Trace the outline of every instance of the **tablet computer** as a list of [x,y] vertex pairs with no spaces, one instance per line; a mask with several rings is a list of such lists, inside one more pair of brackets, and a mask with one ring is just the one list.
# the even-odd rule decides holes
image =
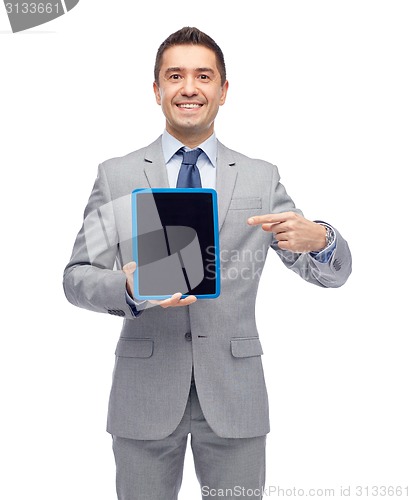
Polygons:
[[183,296],[194,295],[200,299],[218,297],[220,293],[220,263],[217,202],[217,194],[214,189],[200,188],[181,189],[177,188],[154,188],[152,189],[137,189],[132,192],[133,256],[137,266],[134,276],[134,297],[139,300],[168,298],[177,292],[181,292]]

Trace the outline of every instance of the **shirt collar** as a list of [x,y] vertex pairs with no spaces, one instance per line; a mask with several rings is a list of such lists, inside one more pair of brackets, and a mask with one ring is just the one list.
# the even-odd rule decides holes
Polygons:
[[[180,149],[186,146],[178,140],[168,132],[165,130],[162,136],[162,146],[164,157],[166,165],[176,153]],[[217,138],[214,132],[208,139],[198,146],[207,156],[213,167],[216,167],[217,161]]]

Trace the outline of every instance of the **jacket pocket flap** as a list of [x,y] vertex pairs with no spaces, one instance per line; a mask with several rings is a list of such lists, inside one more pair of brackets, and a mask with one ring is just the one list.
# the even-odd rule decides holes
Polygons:
[[120,338],[118,342],[115,353],[115,355],[119,357],[142,358],[149,358],[153,353],[153,346],[154,342],[150,339],[124,339]]
[[263,354],[262,346],[258,337],[253,337],[249,338],[240,338],[231,340],[231,352],[234,357],[244,357],[259,356]]
[[249,198],[232,198],[229,209],[234,209],[241,210],[250,209],[261,209],[262,207],[262,199],[257,197],[253,198],[251,197]]

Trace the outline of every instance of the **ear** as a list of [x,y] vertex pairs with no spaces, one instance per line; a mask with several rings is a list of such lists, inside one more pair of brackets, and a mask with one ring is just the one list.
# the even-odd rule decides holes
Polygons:
[[157,83],[155,82],[153,82],[153,88],[157,104],[160,105],[161,105],[161,100],[160,89]]
[[222,90],[219,104],[221,106],[225,103],[228,90],[229,84],[230,83],[226,80],[222,87],[221,92]]

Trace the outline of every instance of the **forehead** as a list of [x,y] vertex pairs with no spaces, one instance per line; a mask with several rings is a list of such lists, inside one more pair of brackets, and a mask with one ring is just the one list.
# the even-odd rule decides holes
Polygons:
[[168,68],[180,68],[183,70],[194,70],[198,68],[202,68],[209,67],[217,71],[216,58],[215,53],[209,48],[198,45],[179,45],[168,48],[164,51],[160,71],[167,71]]

